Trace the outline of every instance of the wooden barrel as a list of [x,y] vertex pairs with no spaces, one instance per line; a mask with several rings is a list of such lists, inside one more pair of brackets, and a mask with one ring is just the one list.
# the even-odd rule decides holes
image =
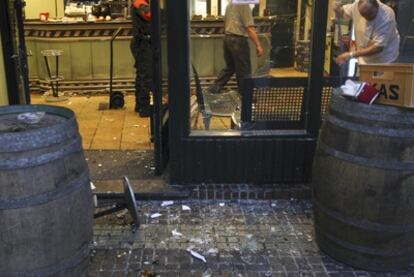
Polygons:
[[[2,276],[86,276],[89,259],[89,246],[92,238],[93,216],[93,207],[88,168],[83,154],[82,145],[74,113],[70,109],[41,105],[0,107],[0,252],[0,267]],[[17,119],[19,114],[45,112],[44,116],[39,123],[29,123]]]
[[338,260],[358,268],[375,271],[384,271],[400,269],[409,265],[414,259],[414,110],[403,109],[389,106],[377,105],[368,105],[347,100],[335,92],[331,100],[320,134],[313,166],[313,194],[315,229],[317,242],[321,250]]

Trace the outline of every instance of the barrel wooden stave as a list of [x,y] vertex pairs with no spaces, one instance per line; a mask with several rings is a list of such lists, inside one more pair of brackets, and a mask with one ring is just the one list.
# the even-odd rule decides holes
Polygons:
[[[92,238],[93,216],[93,210],[88,168],[83,153],[81,141],[73,112],[67,109],[47,106],[21,106],[0,109],[0,117],[5,114],[43,110],[64,118],[62,122],[55,122],[51,125],[25,132],[5,133],[0,133],[0,141],[3,145],[0,150],[0,226],[7,226],[0,234],[0,267],[5,276],[86,276],[89,259],[89,245]],[[10,143],[11,147],[5,147],[3,143]],[[47,138],[44,133],[48,134]]]

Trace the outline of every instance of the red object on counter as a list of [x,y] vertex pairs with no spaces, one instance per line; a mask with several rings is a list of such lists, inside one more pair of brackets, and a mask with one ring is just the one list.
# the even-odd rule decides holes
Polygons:
[[379,95],[379,91],[372,85],[368,83],[364,83],[361,92],[357,95],[356,99],[361,102],[367,103],[368,104],[372,104],[376,99]]
[[40,13],[39,16],[40,21],[46,22],[48,21],[49,13],[47,12],[42,12],[44,13]]

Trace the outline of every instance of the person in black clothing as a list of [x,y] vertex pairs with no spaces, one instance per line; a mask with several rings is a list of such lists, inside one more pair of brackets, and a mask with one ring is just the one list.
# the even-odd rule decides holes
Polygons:
[[135,0],[131,6],[131,12],[133,28],[132,27],[133,37],[130,46],[131,51],[134,57],[136,70],[135,89],[136,101],[135,108],[135,112],[138,112],[141,117],[148,117],[151,115],[150,100],[150,92],[152,89],[152,62],[151,39],[151,13],[149,0]]

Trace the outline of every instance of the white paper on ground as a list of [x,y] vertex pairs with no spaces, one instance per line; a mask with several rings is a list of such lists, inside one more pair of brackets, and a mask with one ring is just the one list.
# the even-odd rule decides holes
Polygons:
[[154,213],[156,214],[153,214],[149,217],[153,218],[157,218],[162,216],[162,214],[158,213]]
[[210,248],[207,252],[208,254],[212,254],[213,255],[218,254],[219,250],[215,248]]
[[185,211],[189,211],[192,209],[188,206],[184,205],[182,205],[182,210]]
[[161,207],[163,207],[170,206],[174,204],[174,201],[164,201],[161,203]]
[[183,236],[183,234],[179,232],[175,231],[177,230],[176,229],[172,230],[172,235],[175,237],[179,237]]
[[205,264],[206,262],[206,261],[205,257],[198,253],[192,250],[187,250],[192,256],[204,262]]

